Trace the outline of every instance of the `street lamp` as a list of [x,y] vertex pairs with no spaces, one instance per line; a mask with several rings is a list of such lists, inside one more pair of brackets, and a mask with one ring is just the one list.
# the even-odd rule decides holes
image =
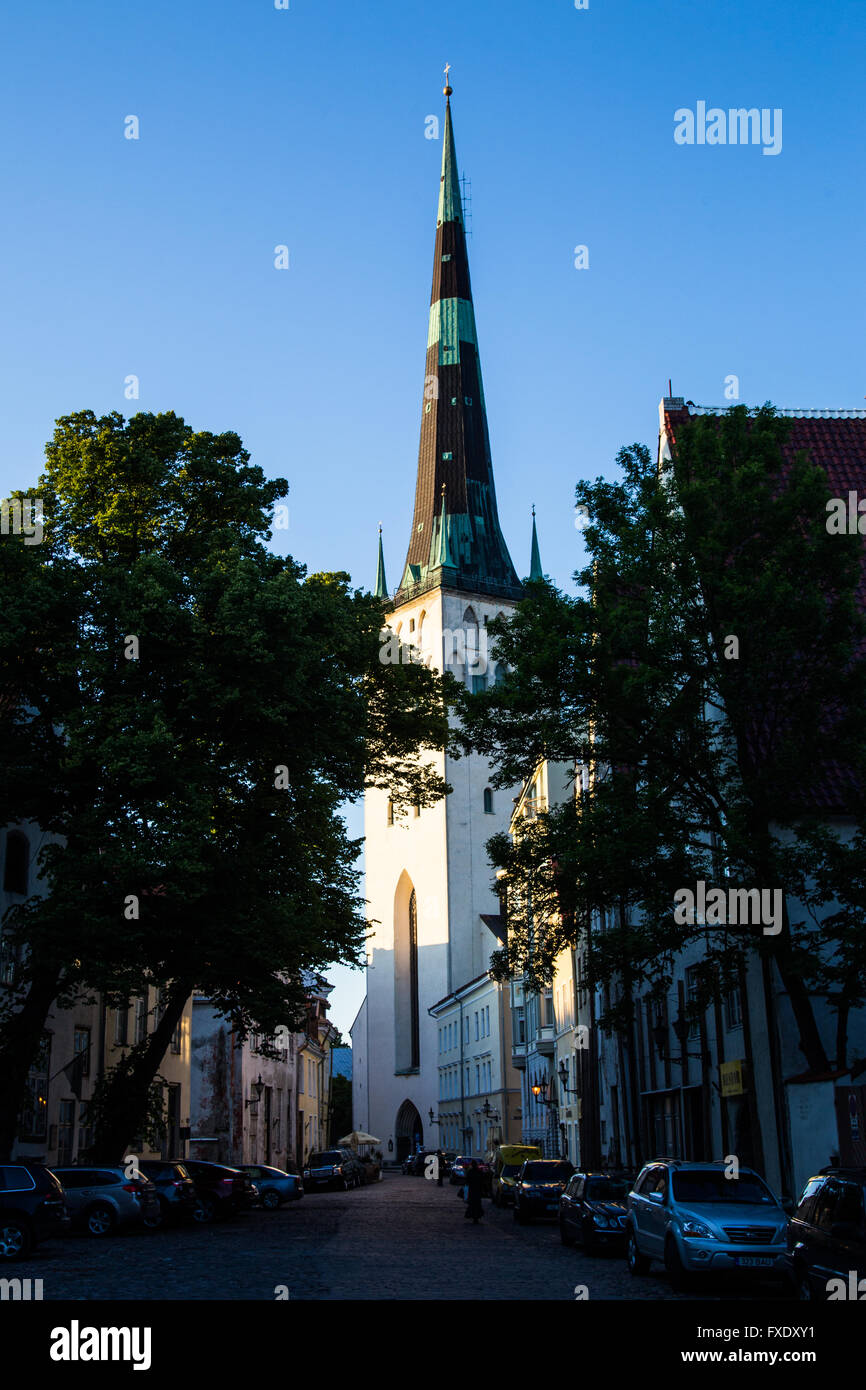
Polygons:
[[251,1084],[251,1092],[255,1093],[245,1100],[245,1105],[248,1107],[252,1105],[258,1105],[259,1102],[265,1089],[265,1084],[262,1079],[261,1074],[259,1074],[257,1082]]
[[548,1082],[543,1077],[540,1081],[536,1081],[531,1087],[531,1091],[537,1102],[543,1105],[549,1105],[553,1102],[547,1099]]
[[568,1070],[564,1059],[561,1059],[558,1074],[561,1086],[563,1091],[569,1094],[578,1094],[578,1087],[573,1088],[568,1084],[569,1076]]
[[661,1017],[651,1031],[654,1042],[661,1060],[667,1060],[678,1065],[684,1065],[685,1059],[692,1058],[705,1062],[709,1055],[708,1051],[692,1052],[685,1050],[690,1025],[678,1014],[671,1027],[682,1050],[679,1056],[670,1055],[666,1054],[667,1034],[667,1028]]

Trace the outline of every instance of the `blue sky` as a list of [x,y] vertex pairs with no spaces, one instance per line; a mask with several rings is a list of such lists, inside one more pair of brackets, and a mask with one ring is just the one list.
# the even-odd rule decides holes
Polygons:
[[[287,11],[268,0],[152,0],[137,6],[82,0],[75,5],[22,5],[0,25],[2,333],[0,337],[0,495],[35,482],[55,416],[75,410],[175,410],[198,428],[237,430],[265,472],[290,478],[290,528],[276,542],[314,570],[348,570],[359,585],[373,583],[377,524],[383,522],[389,582],[398,581],[411,524],[441,142],[424,138],[427,115],[442,115],[442,67],[450,60],[458,161],[472,182],[471,265],[501,519],[519,574],[529,570],[530,506],[536,503],[544,569],[564,585],[582,558],[572,510],[575,480],[611,472],[620,445],[655,439],[658,400],[668,387],[700,404],[724,404],[725,378],[738,376],[741,401],[799,407],[864,406],[864,77],[866,10],[861,0],[731,0],[723,5],[560,0],[374,0],[291,0]],[[678,146],[673,139],[675,109],[710,106],[783,109],[783,151],[769,158],[757,146]],[[362,977],[335,970],[334,1019],[347,1028],[362,996]],[[274,269],[274,246],[289,246],[290,270]],[[139,117],[140,139],[124,139],[126,116]],[[588,246],[589,269],[574,269],[574,247]],[[123,398],[129,375],[140,378],[139,401]]]

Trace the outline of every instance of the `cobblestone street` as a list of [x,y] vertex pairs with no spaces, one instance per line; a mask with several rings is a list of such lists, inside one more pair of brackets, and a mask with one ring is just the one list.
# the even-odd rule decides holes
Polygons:
[[[389,1173],[382,1182],[345,1193],[317,1192],[274,1213],[255,1211],[213,1226],[163,1230],[98,1240],[81,1235],[44,1245],[14,1273],[43,1280],[45,1300],[75,1299],[274,1300],[278,1286],[286,1286],[291,1300],[545,1300],[575,1300],[575,1286],[585,1285],[589,1299],[681,1300],[658,1265],[644,1278],[632,1279],[620,1255],[584,1256],[579,1249],[562,1247],[556,1223],[544,1221],[520,1228],[510,1213],[485,1202],[485,1218],[477,1227],[466,1221],[454,1187]],[[750,1297],[718,1286],[699,1293],[704,1298]],[[754,1289],[757,1297],[780,1297],[771,1285]]]

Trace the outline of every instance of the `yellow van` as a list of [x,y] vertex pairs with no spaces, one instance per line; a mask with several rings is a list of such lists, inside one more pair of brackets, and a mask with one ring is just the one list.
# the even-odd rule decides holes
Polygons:
[[491,1158],[492,1178],[491,1194],[494,1205],[501,1206],[513,1205],[516,1179],[524,1162],[530,1160],[541,1159],[543,1155],[540,1147],[525,1145],[499,1145]]

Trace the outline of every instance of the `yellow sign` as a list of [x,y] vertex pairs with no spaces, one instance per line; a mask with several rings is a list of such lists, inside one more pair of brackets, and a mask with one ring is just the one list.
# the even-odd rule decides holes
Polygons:
[[733,1097],[745,1094],[746,1086],[745,1070],[746,1066],[744,1058],[720,1064],[720,1088],[722,1097]]

